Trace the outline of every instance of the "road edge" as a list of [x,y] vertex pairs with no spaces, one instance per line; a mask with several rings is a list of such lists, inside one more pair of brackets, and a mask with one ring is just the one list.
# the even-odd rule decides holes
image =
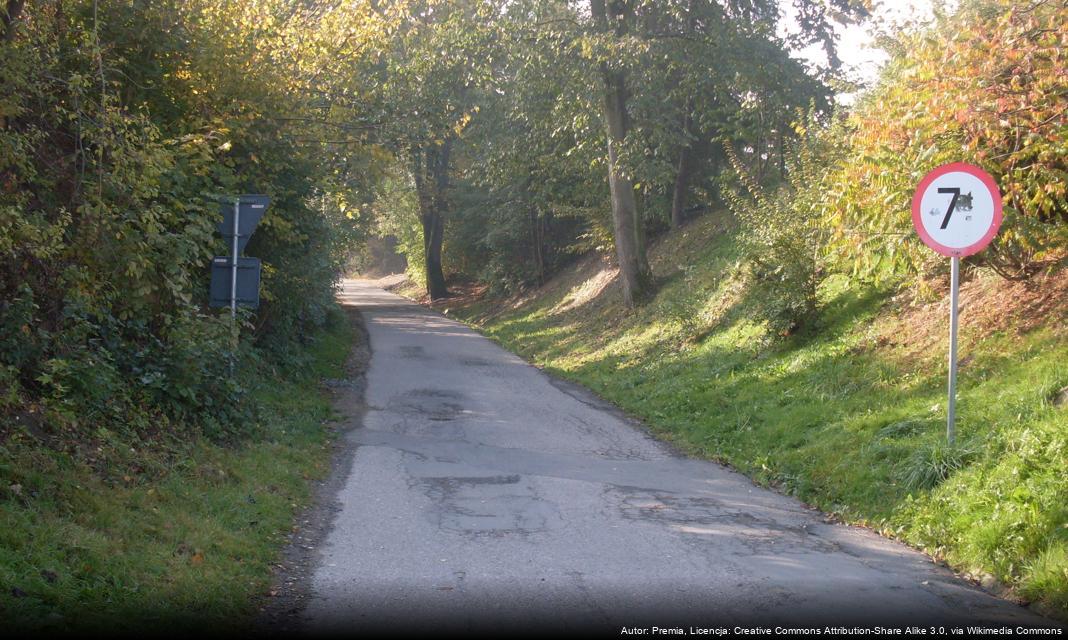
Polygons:
[[336,498],[350,475],[358,445],[346,437],[348,433],[361,427],[367,407],[365,402],[366,378],[372,354],[369,336],[363,315],[355,305],[341,305],[355,332],[355,340],[344,367],[345,378],[324,380],[322,384],[329,391],[336,422],[329,428],[334,432],[329,471],[325,478],[314,482],[312,500],[294,519],[293,528],[274,567],[271,591],[260,604],[251,630],[263,635],[291,635],[305,630],[306,620],[304,615],[308,602],[314,593],[313,584],[314,573],[321,561],[320,548],[334,528],[340,506]]

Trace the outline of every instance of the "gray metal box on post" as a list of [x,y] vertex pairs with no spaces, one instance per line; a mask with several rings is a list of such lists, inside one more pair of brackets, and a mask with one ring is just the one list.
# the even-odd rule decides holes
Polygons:
[[210,271],[211,275],[209,303],[212,307],[230,307],[232,315],[236,315],[236,306],[258,308],[261,264],[258,258],[244,258],[240,256],[270,203],[270,197],[260,194],[244,194],[236,197],[221,199],[220,210],[223,218],[217,228],[231,249],[231,256],[217,256],[213,258]]
[[[259,289],[261,269],[261,262],[259,258],[241,257],[238,260],[236,295],[237,305],[253,308],[259,308]],[[217,256],[213,259],[211,267],[210,306],[215,307],[230,307],[232,259],[228,257]]]

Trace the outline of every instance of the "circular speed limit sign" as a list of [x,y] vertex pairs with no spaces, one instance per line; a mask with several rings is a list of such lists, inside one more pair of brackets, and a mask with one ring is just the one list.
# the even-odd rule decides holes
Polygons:
[[1002,221],[1002,206],[1001,195],[992,177],[977,166],[959,162],[940,166],[926,175],[919,184],[912,201],[912,217],[915,229],[925,244],[940,254],[949,257],[964,257],[977,253],[987,246],[996,234]]

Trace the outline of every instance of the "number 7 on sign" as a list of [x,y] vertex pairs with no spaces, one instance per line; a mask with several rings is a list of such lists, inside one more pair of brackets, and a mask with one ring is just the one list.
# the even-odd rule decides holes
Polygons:
[[941,187],[936,190],[941,194],[947,194],[952,193],[953,195],[945,216],[941,224],[940,229],[946,229],[957,202],[961,189],[956,187],[946,188]]

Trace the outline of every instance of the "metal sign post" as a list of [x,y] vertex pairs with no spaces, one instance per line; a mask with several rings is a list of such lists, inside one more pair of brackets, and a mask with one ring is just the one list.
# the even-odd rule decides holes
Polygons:
[[239,249],[238,245],[239,235],[240,205],[240,199],[234,199],[233,225],[231,270],[230,305],[232,320],[236,323],[237,293],[237,282]]
[[233,235],[232,240],[230,298],[231,322],[231,354],[229,366],[231,378],[233,376],[239,344],[239,330],[236,320],[238,263],[239,251],[238,243],[239,239],[240,199],[236,198],[234,202],[233,223],[232,227]]
[[248,194],[220,199],[220,212],[223,218],[217,228],[221,235],[230,242],[230,257],[214,256],[210,269],[209,305],[217,308],[229,306],[231,315],[231,338],[230,371],[233,376],[239,341],[239,327],[237,321],[237,306],[258,307],[261,264],[257,258],[241,258],[241,253],[270,203],[270,199],[267,195]]
[[947,438],[950,445],[955,444],[956,394],[960,264],[961,258],[978,253],[990,243],[999,229],[1002,219],[1002,204],[1000,191],[991,176],[978,167],[963,163],[951,163],[936,168],[924,177],[917,188],[912,201],[912,216],[914,227],[924,243],[940,254],[951,258],[950,329],[947,417]]
[[956,384],[957,366],[957,348],[959,284],[960,256],[952,256],[951,261],[950,328],[950,342],[949,359],[947,421],[947,440],[951,446],[955,443]]
[[221,198],[220,207],[222,218],[216,229],[228,243],[231,252],[229,256],[214,256],[210,269],[211,278],[209,297],[209,305],[216,308],[229,307],[232,319],[236,324],[237,306],[257,308],[259,304],[259,290],[261,267],[260,259],[240,256],[270,203],[269,196],[256,194],[246,194],[235,197]]

